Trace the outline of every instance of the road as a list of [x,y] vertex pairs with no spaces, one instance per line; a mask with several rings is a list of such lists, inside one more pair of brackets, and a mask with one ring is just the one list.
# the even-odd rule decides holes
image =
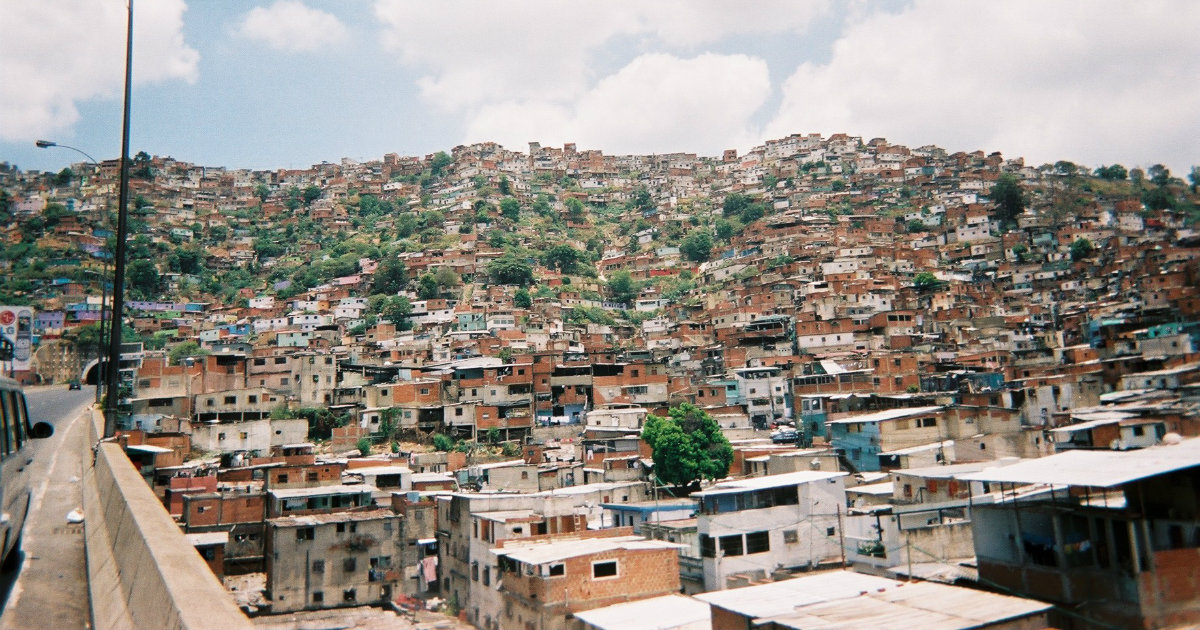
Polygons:
[[3,612],[0,616],[0,628],[86,628],[90,627],[83,525],[67,523],[67,514],[81,506],[83,466],[80,456],[86,447],[86,423],[94,396],[92,387],[73,391],[64,386],[25,388],[31,420],[48,422],[55,427],[54,435],[38,445],[32,466],[33,494],[30,517],[24,533],[24,556],[17,571],[0,575],[0,595],[3,599]]

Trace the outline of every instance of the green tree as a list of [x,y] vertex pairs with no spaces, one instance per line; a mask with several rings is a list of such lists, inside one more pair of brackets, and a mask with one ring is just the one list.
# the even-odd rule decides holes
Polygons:
[[729,241],[734,235],[737,232],[735,224],[727,219],[722,218],[715,221],[715,232],[718,239],[722,241]]
[[453,158],[444,152],[440,151],[433,156],[430,162],[430,173],[435,178],[439,178],[443,176],[446,168],[453,163]]
[[533,281],[533,273],[532,266],[527,262],[513,253],[509,252],[492,261],[487,268],[488,274],[492,281],[498,284],[502,284],[522,286],[529,286]]
[[304,188],[302,194],[303,204],[306,206],[310,206],[316,200],[321,197],[322,192],[321,188],[314,184],[310,184]]
[[680,251],[686,258],[694,262],[700,263],[706,261],[710,258],[713,247],[713,242],[711,237],[706,229],[697,229],[689,233],[683,240],[680,245]]
[[510,197],[506,197],[500,201],[500,212],[502,216],[514,222],[518,221],[520,213],[520,203],[514,198]]
[[361,456],[365,457],[370,455],[372,445],[370,439],[366,437],[362,437],[356,442],[356,447],[359,451]]
[[512,195],[512,189],[510,181],[506,175],[501,175],[498,183],[498,187],[500,194],[505,195]]
[[1108,166],[1102,166],[1094,170],[1094,174],[1101,179],[1119,181],[1125,180],[1128,175],[1126,168],[1119,164],[1115,164]]
[[530,308],[532,305],[532,298],[528,290],[524,288],[519,288],[514,294],[513,298],[514,306],[521,308]]
[[453,450],[454,446],[454,440],[448,436],[438,433],[432,435],[432,444],[437,451],[447,452]]
[[408,273],[405,263],[399,258],[390,256],[383,259],[377,267],[373,277],[373,294],[395,295],[400,292],[406,285],[408,281]]
[[668,416],[664,418],[651,414],[647,417],[641,437],[652,447],[656,478],[678,487],[687,486],[702,479],[719,479],[727,476],[733,460],[733,450],[716,421],[703,410],[691,404],[686,403],[669,409]]
[[578,199],[574,197],[569,197],[564,203],[567,213],[568,218],[570,221],[578,223],[583,221],[586,215],[585,205]]
[[1088,257],[1093,253],[1095,248],[1092,242],[1086,238],[1080,237],[1073,242],[1070,248],[1070,254],[1073,261],[1081,260]]
[[926,271],[918,273],[914,278],[913,283],[914,288],[920,291],[930,289],[938,285],[940,282],[936,276],[931,272]]
[[1016,217],[1023,212],[1025,205],[1025,197],[1016,176],[1008,173],[1000,175],[989,192],[989,198],[997,205],[996,216],[1005,225],[1015,223]]
[[179,365],[183,359],[208,355],[210,351],[201,347],[196,341],[188,340],[174,346],[168,353],[168,360],[171,365]]
[[159,282],[159,273],[154,262],[148,259],[138,259],[129,263],[126,272],[126,277],[130,291],[143,297],[149,297],[157,294]]
[[68,167],[63,169],[55,176],[54,183],[59,186],[65,186],[71,183],[74,176],[73,171]]
[[723,214],[727,217],[739,215],[743,212],[746,207],[753,203],[753,198],[740,193],[733,193],[725,197],[722,206]]
[[628,270],[617,270],[608,277],[607,285],[611,298],[616,302],[628,304],[632,303],[640,291],[640,288]]
[[409,317],[412,311],[412,307],[410,302],[405,296],[391,296],[382,301],[380,308],[380,316],[386,319],[395,325],[397,329],[406,330],[412,326]]
[[440,290],[436,279],[434,275],[430,273],[426,273],[421,276],[418,282],[418,297],[424,300],[433,299],[439,296]]
[[916,219],[912,219],[906,224],[906,228],[907,232],[911,233],[922,232],[927,229],[923,221]]
[[560,243],[547,251],[543,257],[543,263],[549,267],[556,269],[561,273],[567,274],[574,273],[577,264],[584,256],[581,252],[570,245],[564,243]]
[[259,183],[254,186],[254,194],[260,201],[260,203],[264,203],[270,194],[270,188],[265,184]]
[[1157,186],[1164,187],[1171,182],[1170,170],[1161,164],[1155,164],[1148,168],[1147,173],[1152,183]]

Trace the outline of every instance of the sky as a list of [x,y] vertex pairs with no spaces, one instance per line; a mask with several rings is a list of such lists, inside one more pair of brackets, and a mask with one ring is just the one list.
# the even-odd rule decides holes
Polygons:
[[[472,0],[136,0],[130,149],[204,165],[260,169],[303,168],[326,161],[379,159],[386,153],[420,155],[489,140],[523,152],[531,141],[554,147],[568,142],[608,154],[689,152],[711,157],[796,133],[845,133],[914,147],[931,144],[953,151],[997,151],[1034,165],[1066,160],[1088,167],[1117,163],[1132,167],[1163,163],[1181,178],[1200,160],[1200,3],[1193,0],[1021,0],[990,2],[960,0],[607,0],[603,2]],[[126,0],[0,0],[0,159],[27,170],[58,170],[83,158],[67,149],[37,149],[36,138],[73,146],[102,161],[120,156],[126,17]]]

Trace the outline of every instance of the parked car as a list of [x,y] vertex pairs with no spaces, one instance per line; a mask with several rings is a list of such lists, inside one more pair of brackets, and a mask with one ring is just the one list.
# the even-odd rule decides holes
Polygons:
[[50,437],[55,429],[47,422],[31,423],[23,391],[17,381],[7,378],[0,378],[0,482],[0,505],[4,513],[0,520],[0,566],[5,570],[15,569],[19,560],[23,529],[29,512],[32,482],[30,476],[35,447],[30,441]]
[[773,433],[771,436],[773,443],[794,443],[798,441],[799,437],[799,433],[793,429],[783,429]]
[[82,388],[81,382],[77,380],[70,380],[68,390],[81,390]]

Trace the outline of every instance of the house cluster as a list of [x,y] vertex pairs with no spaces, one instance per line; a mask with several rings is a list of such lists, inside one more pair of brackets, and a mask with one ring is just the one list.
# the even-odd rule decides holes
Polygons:
[[[653,603],[700,627],[811,627],[858,614],[864,625],[895,616],[953,627],[1034,627],[1059,611],[1136,626],[1196,622],[1200,606],[1185,568],[1200,547],[1195,489],[1200,457],[1200,239],[1181,212],[1147,209],[1129,186],[1085,191],[1076,175],[999,156],[812,134],[773,140],[744,154],[624,156],[531,144],[526,154],[488,143],[456,147],[451,155],[320,164],[304,170],[226,170],[152,157],[153,179],[134,180],[147,237],[165,244],[204,240],[204,268],[263,275],[234,301],[127,301],[132,328],[168,343],[162,351],[131,344],[120,365],[129,413],[122,426],[129,454],[218,574],[265,572],[266,609],[283,611],[420,597],[441,597],[478,627],[618,627]],[[652,453],[639,436],[645,418],[683,403],[697,405],[717,421],[735,450],[728,478],[681,498],[654,483]],[[74,252],[55,269],[102,264],[105,232],[78,219],[113,199],[116,164],[107,162],[62,186],[40,173],[3,172],[15,217],[35,216],[55,200],[74,212],[36,240],[39,247]],[[437,217],[418,237],[438,247],[404,247],[357,260],[350,273],[300,287],[297,275],[265,280],[292,260],[315,266],[325,255],[303,230],[388,243],[411,217]],[[500,281],[491,265],[547,238],[518,220],[498,242],[486,236],[501,219],[495,192],[519,202],[521,218],[550,215],[555,239],[591,256],[570,269],[527,255],[534,291]],[[101,301],[67,277],[30,288],[41,305],[35,332],[45,341],[100,318]],[[412,310],[390,319],[375,311],[376,278],[399,260],[409,275],[446,274],[455,281],[431,293],[400,287]],[[1001,177],[1016,178],[1028,201],[1024,211],[1003,219],[988,193]],[[467,444],[507,444],[504,456],[410,447],[436,434]],[[201,278],[160,266],[162,295],[198,284]],[[712,250],[686,255],[678,237],[699,229],[711,236]],[[392,455],[351,457],[361,440],[390,446]],[[393,204],[394,214],[363,214],[367,196]],[[172,360],[169,347],[186,341],[205,350]],[[608,280],[628,272],[631,290],[619,295]],[[317,190],[304,204],[288,194],[294,189]],[[7,226],[0,238],[21,243],[20,230]],[[980,584],[1014,596],[980,592],[961,585]]]

